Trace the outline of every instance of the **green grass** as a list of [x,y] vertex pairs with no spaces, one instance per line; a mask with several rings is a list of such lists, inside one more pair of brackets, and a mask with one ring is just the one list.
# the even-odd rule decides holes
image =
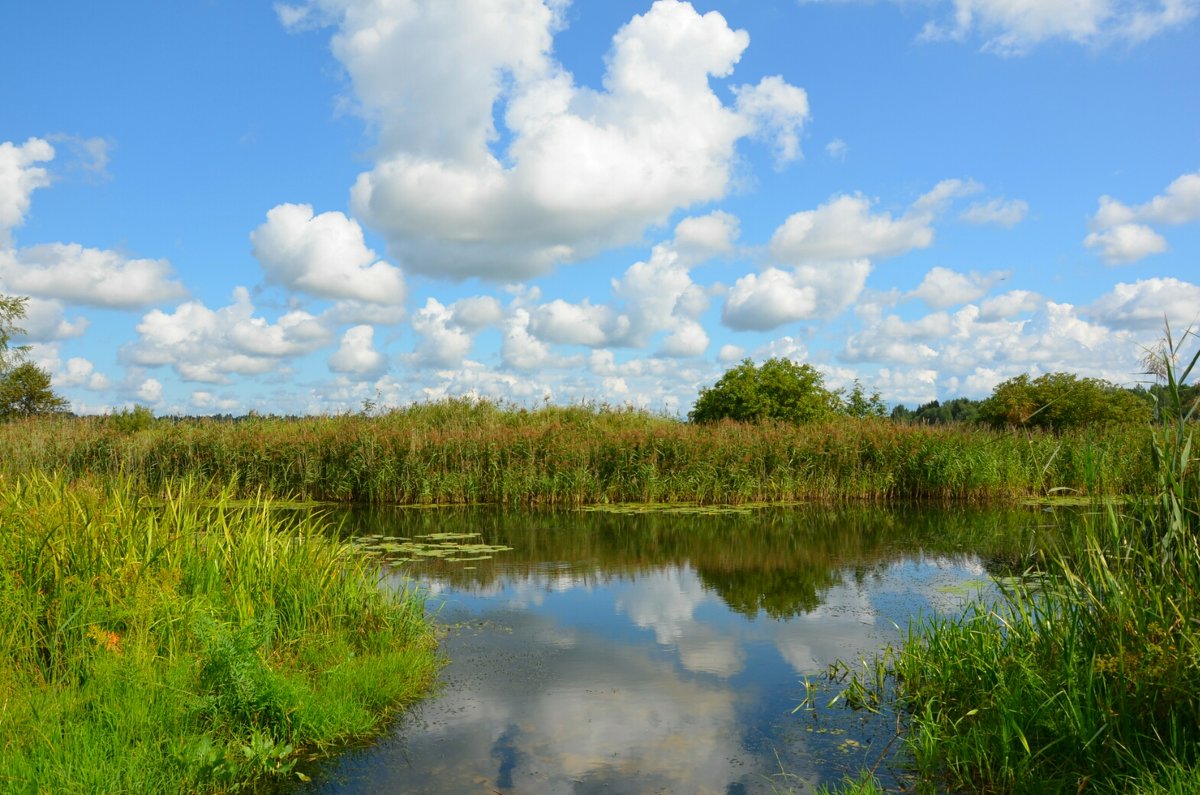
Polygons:
[[[1004,600],[992,605],[975,604],[964,616],[915,622],[902,646],[886,655],[881,664],[894,678],[857,676],[846,690],[847,699],[874,709],[896,708],[907,722],[905,739],[918,789],[982,792],[1200,792],[1200,472],[1192,444],[1196,408],[1185,410],[1171,360],[1167,360],[1166,422],[1146,441],[1155,489],[1130,500],[1100,504],[1041,557],[1040,565],[1009,587]],[[1182,382],[1200,357],[1197,353],[1178,380]],[[894,691],[895,702],[879,696]]]
[[274,511],[265,500],[251,506],[197,500],[191,486],[176,487],[165,500],[142,498],[128,482],[100,489],[45,476],[0,479],[0,792],[226,792],[266,777],[295,777],[297,762],[376,731],[396,709],[425,693],[437,668],[434,645],[418,594],[382,587],[379,570],[345,545],[331,540],[310,513]]
[[405,408],[370,417],[248,418],[234,422],[210,420],[131,422],[126,418],[40,418],[0,425],[0,473],[59,471],[73,479],[127,477],[149,492],[185,477],[235,484],[238,497],[260,492],[325,501],[406,504],[492,504],[554,506],[617,503],[665,503],[732,504],[810,500],[993,500],[1057,494],[1109,494],[1142,492],[1149,486],[1148,427],[1126,426],[1063,433],[987,430],[971,426],[910,426],[877,419],[840,419],[806,425],[721,423],[697,425],[633,410],[589,406],[518,409],[480,401],[451,400]]

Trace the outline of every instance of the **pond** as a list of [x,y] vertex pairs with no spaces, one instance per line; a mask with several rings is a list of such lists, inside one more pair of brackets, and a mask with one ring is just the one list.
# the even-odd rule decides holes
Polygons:
[[970,597],[995,594],[995,580],[1023,570],[1038,529],[1054,520],[1036,509],[1003,510],[795,506],[730,510],[642,510],[629,508],[561,513],[514,513],[495,510],[396,508],[352,511],[343,528],[369,546],[390,548],[397,578],[412,577],[429,593],[428,609],[443,629],[441,647],[448,660],[436,694],[412,710],[380,741],[337,757],[297,791],[305,793],[742,793],[801,792],[871,767],[886,781],[901,774],[895,720],[824,705],[837,690],[817,693],[818,709],[796,711],[809,677],[817,684],[835,660],[856,663],[898,639],[912,617],[932,611],[956,613]]

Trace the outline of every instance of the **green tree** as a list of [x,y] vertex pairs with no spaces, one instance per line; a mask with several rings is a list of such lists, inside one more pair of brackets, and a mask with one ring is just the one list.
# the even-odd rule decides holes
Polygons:
[[848,396],[840,399],[839,412],[856,418],[876,417],[881,418],[889,416],[886,407],[882,400],[879,391],[874,391],[868,396],[860,382],[855,379],[853,388]]
[[758,367],[748,357],[739,365],[727,371],[715,385],[703,388],[693,409],[689,414],[689,421],[700,423],[729,419],[741,421],[781,420],[791,422],[806,422],[830,416],[836,412],[840,404],[839,396],[825,388],[822,375],[810,365],[795,363],[788,359],[771,358]]
[[24,362],[0,376],[0,417],[5,419],[64,411],[69,402],[52,391],[50,373],[30,362]]
[[24,361],[28,346],[10,346],[12,337],[25,331],[17,324],[25,315],[28,298],[23,297],[0,296],[0,419],[44,413],[64,411],[68,402],[52,391],[50,373],[32,363]]
[[997,427],[1020,425],[1058,429],[1113,423],[1149,422],[1151,415],[1150,406],[1134,393],[1101,379],[1081,378],[1073,374],[1058,372],[1045,374],[1035,379],[1023,374],[999,384],[991,396],[979,406],[979,420]]

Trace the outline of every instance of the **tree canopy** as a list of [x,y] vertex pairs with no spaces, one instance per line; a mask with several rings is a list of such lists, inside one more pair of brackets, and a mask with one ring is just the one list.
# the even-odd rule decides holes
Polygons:
[[1027,373],[1002,382],[980,406],[978,417],[980,421],[997,427],[1023,425],[1060,430],[1088,425],[1100,425],[1110,423],[1147,422],[1151,419],[1151,407],[1133,391],[1122,388],[1102,379],[1082,378],[1070,373],[1054,372],[1031,379]]
[[68,402],[52,390],[50,373],[30,362],[25,361],[27,346],[11,347],[10,342],[15,335],[23,333],[23,329],[17,324],[25,315],[27,298],[0,295],[0,419],[5,419],[66,410]]
[[841,404],[838,394],[825,388],[822,374],[809,364],[798,364],[786,358],[771,358],[758,367],[748,358],[724,374],[714,386],[703,388],[693,409],[689,414],[689,421],[700,423],[729,419],[740,421],[780,420],[790,422],[807,422],[835,415]]

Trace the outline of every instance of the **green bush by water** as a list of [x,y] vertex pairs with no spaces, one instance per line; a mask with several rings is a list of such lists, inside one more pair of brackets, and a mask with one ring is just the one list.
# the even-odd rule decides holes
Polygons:
[[151,492],[185,476],[236,484],[241,497],[258,491],[328,501],[387,503],[486,503],[555,506],[627,502],[737,503],[815,499],[925,499],[986,500],[1045,495],[1052,486],[1073,494],[1136,493],[1149,487],[1148,427],[1135,425],[1063,433],[988,430],[969,426],[910,426],[877,419],[842,418],[796,426],[783,423],[694,425],[638,411],[600,407],[546,407],[532,411],[467,400],[452,400],[393,411],[376,417],[249,418],[235,422],[211,420],[158,421],[133,433],[126,430],[133,418],[43,418],[0,425],[0,472],[61,471],[70,478],[110,478],[121,473]]
[[128,483],[97,489],[53,477],[0,479],[0,792],[226,792],[266,776],[297,776],[296,761],[376,730],[391,712],[423,694],[436,670],[434,646],[418,594],[381,587],[378,569],[330,538],[309,514],[289,517],[264,503],[238,508],[225,499],[201,503],[186,485],[162,500],[139,498]]

